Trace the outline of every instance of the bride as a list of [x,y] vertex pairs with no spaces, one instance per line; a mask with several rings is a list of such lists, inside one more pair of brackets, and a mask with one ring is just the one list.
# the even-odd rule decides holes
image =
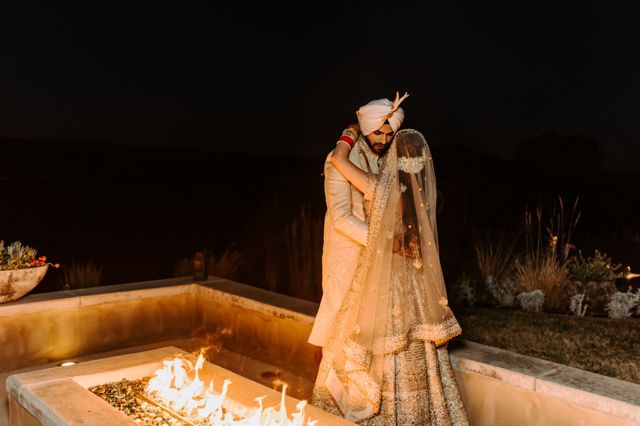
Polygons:
[[379,175],[367,174],[349,161],[350,144],[338,142],[330,161],[344,176],[365,195],[365,208],[370,219],[367,243],[360,255],[355,276],[337,318],[329,341],[325,347],[313,394],[313,405],[363,425],[467,425],[468,421],[451,366],[446,343],[462,331],[448,304],[439,258],[436,222],[436,190],[434,170],[429,148],[422,134],[416,130],[406,129],[397,132],[383,161]]

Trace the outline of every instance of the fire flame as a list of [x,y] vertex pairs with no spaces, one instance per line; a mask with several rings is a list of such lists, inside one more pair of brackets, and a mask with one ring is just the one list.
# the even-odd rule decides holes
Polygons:
[[[287,384],[283,385],[279,410],[274,407],[263,408],[263,402],[264,396],[256,398],[258,408],[246,417],[242,419],[235,419],[231,412],[223,412],[223,405],[231,380],[225,379],[220,393],[214,392],[213,380],[206,388],[199,377],[199,373],[204,364],[204,357],[200,354],[194,367],[190,361],[179,358],[163,361],[163,368],[156,371],[155,376],[151,378],[145,390],[146,395],[187,418],[193,418],[212,426],[304,426],[306,401],[300,401],[296,406],[298,411],[292,414],[290,420],[285,405],[285,395]],[[308,419],[305,426],[314,426],[317,421]],[[193,380],[189,379],[188,371],[195,371]]]

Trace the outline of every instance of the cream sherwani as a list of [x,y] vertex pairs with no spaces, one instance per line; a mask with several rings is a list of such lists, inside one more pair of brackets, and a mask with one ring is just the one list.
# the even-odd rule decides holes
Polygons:
[[[325,162],[324,168],[325,184],[325,193],[327,208],[324,226],[324,239],[322,263],[322,283],[323,295],[308,342],[318,346],[324,346],[333,327],[333,322],[339,310],[354,275],[360,250],[366,243],[368,227],[363,204],[363,194],[347,181],[335,168],[330,160],[331,152]],[[357,141],[349,156],[350,161],[366,172],[378,173],[378,156],[372,152],[361,135]]]

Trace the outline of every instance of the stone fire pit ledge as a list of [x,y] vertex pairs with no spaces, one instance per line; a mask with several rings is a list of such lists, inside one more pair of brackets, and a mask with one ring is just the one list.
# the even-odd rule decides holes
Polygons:
[[[124,378],[133,380],[152,375],[161,367],[163,360],[172,358],[180,354],[190,358],[195,363],[195,357],[175,347],[164,348],[84,362],[68,367],[56,367],[31,372],[12,375],[7,378],[6,386],[9,397],[11,424],[22,425],[40,424],[58,426],[83,426],[132,425],[137,424],[87,389],[93,386],[118,381]],[[242,407],[249,409],[257,407],[254,399],[259,396],[267,396],[264,400],[264,407],[277,406],[280,401],[280,393],[272,389],[213,364],[206,363],[200,378],[206,383],[213,378],[216,390],[220,391],[224,379],[231,379],[232,383],[229,388],[225,405],[233,410]],[[353,425],[353,423],[308,405],[305,409],[307,416],[319,420],[318,425]],[[287,410],[290,414],[296,411],[297,399],[286,397]],[[19,421],[29,416],[30,422]]]

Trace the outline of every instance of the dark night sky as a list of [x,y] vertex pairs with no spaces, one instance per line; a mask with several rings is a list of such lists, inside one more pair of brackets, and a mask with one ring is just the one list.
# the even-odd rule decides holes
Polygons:
[[579,133],[599,140],[605,150],[605,165],[611,169],[634,170],[640,149],[640,2],[501,2],[423,2],[407,5],[356,2],[334,7],[322,1],[302,9],[229,2],[206,6],[191,5],[118,7],[112,3],[71,8],[49,2],[39,5],[1,6],[0,15],[0,137],[97,140],[137,144],[190,144],[215,150],[316,157],[327,151],[344,125],[354,120],[354,109],[370,100],[407,90],[413,95],[406,101],[407,125],[421,130],[433,144],[457,143],[509,157],[518,141],[549,131]]

